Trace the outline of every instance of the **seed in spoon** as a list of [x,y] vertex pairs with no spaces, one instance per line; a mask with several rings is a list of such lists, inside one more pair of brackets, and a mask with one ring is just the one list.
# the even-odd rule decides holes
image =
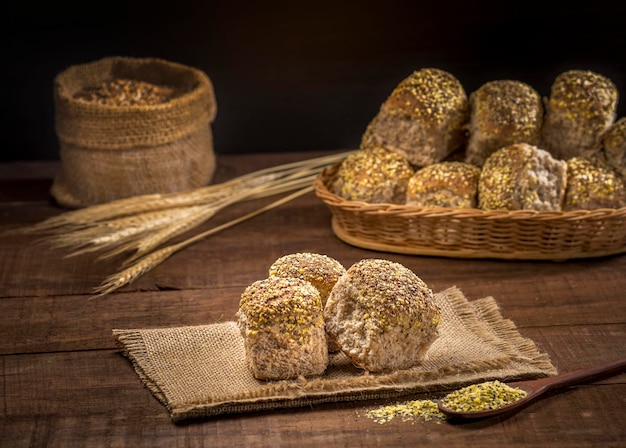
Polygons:
[[525,397],[528,393],[521,389],[509,386],[507,384],[497,381],[489,381],[464,387],[445,396],[441,401],[442,405],[451,410],[459,412],[473,412],[499,408],[517,401]]

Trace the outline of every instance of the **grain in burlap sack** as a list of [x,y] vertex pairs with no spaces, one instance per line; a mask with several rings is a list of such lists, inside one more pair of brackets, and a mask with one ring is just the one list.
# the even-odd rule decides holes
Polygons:
[[[200,70],[164,60],[151,58],[108,57],[94,62],[72,66],[56,76],[54,84],[55,114],[55,128],[60,147],[61,168],[50,191],[59,204],[69,207],[84,207],[136,195],[181,191],[204,186],[211,182],[215,169],[215,158],[211,125],[216,115],[216,105],[212,83],[206,74]],[[120,79],[133,80],[171,89],[174,95],[165,102],[160,104],[113,105],[80,99],[81,93],[97,87],[105,83]]]

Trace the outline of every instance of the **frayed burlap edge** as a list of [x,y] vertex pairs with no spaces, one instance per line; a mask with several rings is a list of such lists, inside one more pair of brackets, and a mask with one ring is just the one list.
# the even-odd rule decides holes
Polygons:
[[[181,327],[176,329],[112,330],[123,355],[129,359],[145,386],[167,407],[173,421],[214,416],[221,414],[261,411],[282,408],[302,407],[323,403],[400,397],[411,393],[424,392],[434,393],[459,387],[467,384],[495,379],[506,380],[535,378],[556,375],[556,370],[546,354],[540,353],[533,341],[521,335],[512,321],[503,318],[495,299],[489,297],[469,302],[458,288],[453,287],[435,295],[450,306],[452,313],[450,318],[456,330],[475,335],[488,351],[493,351],[493,355],[464,360],[463,362],[447,361],[445,352],[428,354],[434,358],[415,368],[386,374],[370,374],[347,364],[343,354],[335,355],[339,367],[335,367],[332,360],[328,372],[318,378],[268,382],[255,381],[244,363],[240,364],[238,374],[248,375],[258,386],[222,397],[208,396],[200,393],[192,399],[181,400],[175,389],[182,387],[176,381],[164,379],[163,367],[155,354],[146,349],[147,338],[168,337],[173,332],[198,332],[208,328],[226,334],[230,338],[240,338],[236,322],[225,322],[207,326]],[[342,370],[342,376],[337,377],[333,369]],[[242,348],[238,348],[234,356],[241,356]],[[194,366],[190,366],[188,374],[194,375]],[[204,378],[208,384],[212,378]]]

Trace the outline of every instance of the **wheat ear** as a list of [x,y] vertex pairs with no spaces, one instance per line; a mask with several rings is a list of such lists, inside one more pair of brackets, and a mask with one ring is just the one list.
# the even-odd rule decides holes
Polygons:
[[155,194],[135,196],[65,212],[61,214],[47,219],[39,223],[19,229],[15,229],[14,233],[29,233],[52,234],[78,230],[95,224],[144,213],[153,213],[164,212],[172,209],[212,203],[221,200],[230,196],[239,189],[254,187],[262,184],[274,178],[274,176],[267,175],[259,178],[241,180],[237,179],[219,184],[181,192],[166,194]]
[[102,296],[110,293],[134,281],[159,265],[175,253],[205,238],[277,207],[296,198],[312,191],[314,186],[308,186],[270,204],[221,225],[212,228],[178,243],[163,248],[143,257],[130,266],[110,276],[99,286],[92,291],[97,296]]
[[[124,265],[131,263],[168,241],[202,224],[213,217],[218,211],[234,203],[239,202],[247,198],[259,198],[295,190],[310,184],[316,175],[308,175],[302,178],[293,178],[295,174],[286,180],[281,179],[273,181],[270,185],[262,185],[239,193],[210,206],[199,206],[195,212],[187,214],[179,219],[143,235],[139,238],[134,238],[101,255],[101,259],[109,258],[127,252],[135,252],[125,260]],[[91,246],[88,250],[96,250]],[[103,244],[100,249],[105,249]],[[307,170],[304,174],[308,174]]]
[[95,223],[91,226],[61,234],[55,234],[39,240],[38,243],[43,243],[55,248],[73,248],[73,252],[69,253],[66,257],[74,256],[85,253],[99,250],[105,247],[119,245],[146,234],[153,232],[196,212],[202,206],[174,208],[164,211],[147,212],[132,216],[128,216],[100,223]]
[[343,152],[280,165],[255,171],[222,183],[185,191],[165,194],[152,194],[135,196],[65,212],[36,224],[17,229],[7,230],[5,234],[16,234],[33,233],[45,234],[64,233],[90,226],[94,223],[126,216],[178,207],[183,207],[218,202],[238,191],[258,187],[277,179],[286,177],[303,170],[308,170],[312,172],[319,172],[325,167],[344,158],[356,150],[351,150]]
[[[85,241],[86,248],[73,252],[68,256],[99,250],[107,251],[98,258],[105,259],[127,252],[135,252],[123,263],[126,265],[140,258],[166,242],[202,224],[213,217],[217,212],[226,207],[247,198],[260,198],[301,188],[311,183],[316,175],[308,175],[302,178],[291,179],[295,174],[285,180],[281,179],[273,181],[268,185],[262,185],[239,192],[228,198],[223,199],[210,205],[206,205],[183,208],[187,212],[145,232],[135,233],[126,238],[119,238],[118,234],[125,231],[119,230],[114,234],[95,237],[90,241]],[[69,246],[74,239],[68,235],[66,244]],[[88,234],[97,233],[98,228],[84,232]],[[163,213],[167,215],[168,211],[153,212],[155,214]],[[306,171],[297,175],[301,176],[309,173]],[[106,249],[111,246],[114,249]],[[123,220],[128,218],[119,218]]]

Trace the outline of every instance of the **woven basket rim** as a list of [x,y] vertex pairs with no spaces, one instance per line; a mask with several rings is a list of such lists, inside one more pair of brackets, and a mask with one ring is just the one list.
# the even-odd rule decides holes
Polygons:
[[531,210],[508,211],[504,210],[460,209],[440,207],[425,207],[385,203],[377,204],[347,200],[331,192],[330,187],[341,161],[324,169],[316,178],[314,184],[315,193],[331,210],[331,226],[334,233],[339,239],[354,246],[371,250],[404,254],[464,258],[561,261],[569,259],[602,257],[626,253],[626,207],[558,212],[546,212]]
[[486,210],[474,208],[425,207],[421,206],[385,203],[371,203],[348,200],[331,192],[329,188],[333,176],[341,162],[337,162],[323,170],[316,178],[314,184],[316,195],[329,205],[350,211],[369,214],[377,214],[384,213],[390,215],[400,215],[408,217],[424,217],[431,216],[455,218],[476,218],[488,220],[531,220],[535,221],[552,220],[570,220],[603,219],[626,216],[626,207],[616,208],[603,208],[591,210],[553,211],[519,210]]

